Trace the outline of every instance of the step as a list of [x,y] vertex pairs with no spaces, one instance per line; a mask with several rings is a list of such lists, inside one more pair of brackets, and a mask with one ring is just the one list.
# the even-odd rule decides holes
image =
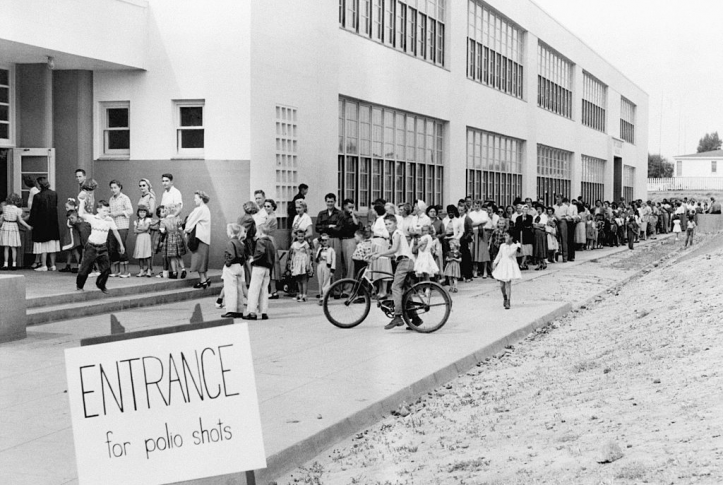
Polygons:
[[[72,282],[68,282],[68,292],[49,296],[28,298],[26,302],[28,310],[44,307],[57,306],[74,303],[76,304],[98,300],[106,300],[110,297],[129,297],[137,295],[144,295],[151,292],[158,292],[190,288],[200,280],[193,278],[175,280],[155,278],[149,279],[137,278],[137,284],[119,287],[111,287],[108,295],[96,290],[94,283],[95,279],[91,277],[86,284],[86,291],[75,291],[75,278]],[[208,276],[214,286],[223,284],[220,276]],[[109,282],[111,286],[114,282],[112,278]]]
[[114,289],[107,295],[94,289],[76,293],[82,294],[101,295],[88,300],[71,302],[64,300],[62,304],[55,304],[27,309],[27,325],[31,326],[44,324],[88,316],[105,314],[134,308],[145,307],[216,296],[221,292],[222,284],[214,283],[211,287],[202,290],[193,288],[192,285],[185,285],[179,288],[172,288],[155,291],[148,290],[149,285],[143,285],[143,293],[130,295],[120,294],[120,289]]

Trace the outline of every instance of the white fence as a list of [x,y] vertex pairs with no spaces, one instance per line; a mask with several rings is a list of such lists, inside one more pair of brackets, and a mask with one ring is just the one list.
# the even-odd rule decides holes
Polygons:
[[653,191],[680,190],[723,190],[723,177],[710,178],[706,177],[675,177],[671,178],[648,178],[647,185],[647,191]]

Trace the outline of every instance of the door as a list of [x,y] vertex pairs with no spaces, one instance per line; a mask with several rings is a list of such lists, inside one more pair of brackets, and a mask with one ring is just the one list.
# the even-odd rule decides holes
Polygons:
[[13,150],[13,169],[12,173],[13,189],[15,193],[21,194],[23,201],[23,205],[27,206],[29,192],[33,185],[29,185],[23,181],[28,177],[28,182],[33,181],[39,177],[43,176],[48,178],[51,188],[55,190],[55,149],[51,148],[17,148]]
[[[614,157],[614,161],[613,188],[613,196],[612,201],[619,202],[621,197],[623,197],[623,165],[621,157]],[[631,201],[625,201],[629,203]]]

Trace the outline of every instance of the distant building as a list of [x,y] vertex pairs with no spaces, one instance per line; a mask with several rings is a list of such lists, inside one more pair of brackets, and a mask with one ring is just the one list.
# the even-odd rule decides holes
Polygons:
[[687,155],[683,155],[672,157],[675,161],[675,168],[674,177],[692,177],[719,178],[723,177],[723,150],[715,150],[711,151],[698,153]]

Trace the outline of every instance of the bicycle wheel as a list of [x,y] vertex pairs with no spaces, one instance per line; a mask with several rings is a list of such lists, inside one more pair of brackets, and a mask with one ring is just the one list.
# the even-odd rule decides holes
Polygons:
[[[342,279],[333,283],[324,296],[323,301],[323,307],[326,318],[334,325],[340,328],[351,328],[356,326],[362,322],[367,316],[371,307],[371,297],[367,288],[362,282],[352,279]],[[341,295],[346,293],[349,296],[335,298],[335,295]]]
[[404,310],[403,314],[403,318],[406,324],[411,328],[421,333],[431,333],[441,328],[446,322],[451,311],[452,301],[446,290],[439,284],[432,282],[420,282],[415,284],[404,293],[402,302]]

